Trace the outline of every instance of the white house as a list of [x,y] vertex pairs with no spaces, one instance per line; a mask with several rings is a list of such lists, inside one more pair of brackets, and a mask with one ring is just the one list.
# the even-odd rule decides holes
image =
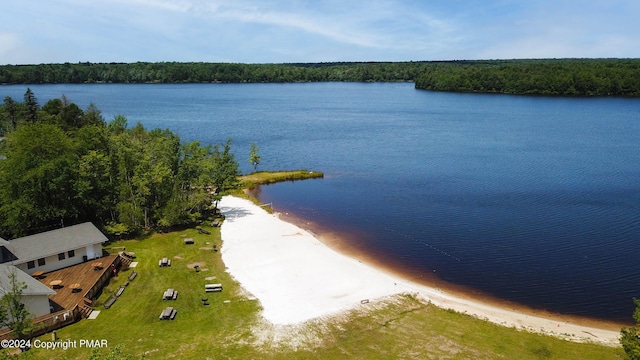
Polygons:
[[17,258],[10,263],[28,274],[38,271],[49,272],[97,258],[102,257],[102,243],[108,240],[105,235],[90,222],[80,224],[11,240],[4,246]]
[[102,257],[102,243],[108,240],[91,222],[80,224],[7,241],[0,238],[0,297],[11,290],[9,274],[15,273],[19,282],[24,283],[27,287],[22,291],[23,302],[35,317],[49,314],[50,310],[48,296],[56,293],[35,279],[31,275],[36,272],[50,272],[97,258]]
[[30,313],[37,317],[43,316],[50,313],[49,295],[55,294],[55,291],[46,286],[27,274],[12,265],[0,264],[0,298],[12,290],[12,285],[10,281],[10,274],[15,274],[18,284],[24,283],[27,287],[22,290],[21,302],[26,306]]

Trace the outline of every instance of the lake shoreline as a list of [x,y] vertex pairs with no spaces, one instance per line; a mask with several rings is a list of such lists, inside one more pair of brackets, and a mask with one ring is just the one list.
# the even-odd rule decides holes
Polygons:
[[[262,188],[262,199],[280,211],[287,209],[362,240],[356,249],[375,252],[398,268],[410,266],[424,273],[437,275],[455,284],[465,284],[502,298],[557,312],[624,322],[632,321],[633,297],[640,297],[640,272],[635,255],[640,234],[640,190],[638,186],[640,154],[639,100],[529,97],[448,93],[415,90],[410,83],[307,83],[212,86],[199,84],[145,85],[35,85],[31,88],[41,104],[63,94],[83,109],[94,101],[107,121],[122,113],[133,124],[139,121],[146,129],[170,129],[184,141],[216,145],[233,138],[234,153],[244,174],[255,170],[247,160],[251,142],[260,146],[261,169],[317,169],[326,172],[325,180],[277,184]],[[21,100],[27,86],[6,86],[5,94]]]
[[405,269],[385,265],[381,259],[365,251],[349,246],[349,242],[344,240],[350,235],[341,234],[334,232],[324,226],[298,216],[288,212],[277,214],[284,220],[298,226],[314,235],[322,243],[336,251],[405,280],[446,292],[458,297],[521,313],[527,315],[547,318],[554,321],[571,323],[576,325],[592,327],[608,330],[619,331],[622,327],[635,325],[631,322],[625,323],[551,312],[531,307],[485,294],[480,291],[442,281],[437,275],[425,274],[412,274]]
[[[221,203],[221,209],[229,214],[222,229],[223,247],[223,258],[232,276],[263,303],[265,318],[276,323],[295,323],[353,308],[363,299],[374,299],[400,293],[416,293],[437,306],[463,313],[501,325],[555,336],[569,340],[581,342],[589,341],[611,346],[618,346],[619,324],[525,310],[517,306],[506,306],[491,299],[473,296],[442,284],[420,283],[402,276],[395,271],[369,263],[363,255],[336,248],[337,237],[328,231],[323,233],[320,228],[290,214],[270,214],[248,200],[227,196]],[[339,296],[332,292],[331,286],[311,286],[320,278],[333,278],[349,284],[346,290],[339,288]],[[293,309],[307,309],[310,313],[296,315],[288,313]],[[276,280],[265,276],[269,273],[278,275]]]

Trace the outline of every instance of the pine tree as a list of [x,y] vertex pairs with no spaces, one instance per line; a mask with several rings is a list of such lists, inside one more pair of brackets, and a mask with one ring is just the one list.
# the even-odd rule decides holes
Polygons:
[[254,167],[254,171],[256,171],[259,164],[261,160],[261,158],[258,153],[259,149],[258,147],[255,143],[251,143],[250,146],[250,156],[248,160]]
[[39,106],[36,98],[30,88],[27,89],[24,95],[24,102],[26,106],[26,112],[27,110],[26,116],[27,120],[31,123],[36,123],[38,118],[38,114]]
[[633,317],[636,322],[636,325],[628,328],[622,328],[621,333],[620,342],[624,350],[627,354],[631,360],[640,360],[640,300],[634,298],[634,302],[636,306]]

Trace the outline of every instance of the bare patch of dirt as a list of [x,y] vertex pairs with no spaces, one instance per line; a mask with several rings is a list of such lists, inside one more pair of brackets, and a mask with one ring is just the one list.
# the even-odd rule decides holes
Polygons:
[[187,263],[187,267],[190,269],[195,269],[195,267],[200,267],[202,269],[206,264],[206,262],[197,262],[188,264]]
[[373,313],[395,306],[399,306],[406,310],[403,298],[394,295],[369,302],[348,310],[296,324],[286,325],[273,324],[263,319],[252,328],[252,345],[260,347],[275,348],[294,350],[310,350],[325,347],[335,346],[338,341],[336,337],[343,333],[345,326],[355,318],[367,317]]
[[323,334],[320,328],[322,328],[322,322],[316,323],[312,321],[298,324],[286,325],[281,325],[273,324],[263,319],[259,323],[253,326],[252,331],[252,345],[259,347],[286,349],[294,351],[317,348],[322,346],[324,342]]

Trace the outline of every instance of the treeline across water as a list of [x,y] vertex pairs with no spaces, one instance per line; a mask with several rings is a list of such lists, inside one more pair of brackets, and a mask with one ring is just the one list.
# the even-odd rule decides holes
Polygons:
[[640,96],[640,59],[536,59],[530,60],[484,60],[462,61],[396,62],[371,62],[276,64],[198,63],[163,62],[159,63],[138,62],[134,63],[77,63],[26,65],[0,65],[0,84],[103,83],[261,83],[288,82],[329,82],[334,81],[357,82],[388,82],[405,81],[414,82],[417,89],[444,91],[575,96]]
[[231,83],[322,82],[332,81],[363,82],[413,81],[426,65],[425,63],[329,63],[307,64],[249,64],[227,63],[185,63],[169,62],[155,63],[140,62],[136,63],[96,63],[21,65],[12,65],[0,66],[0,83],[15,84],[58,83],[189,83],[212,82]]
[[428,90],[466,92],[577,96],[640,96],[640,59],[566,59],[562,60],[481,61],[442,63],[427,67],[415,80],[416,88]]

